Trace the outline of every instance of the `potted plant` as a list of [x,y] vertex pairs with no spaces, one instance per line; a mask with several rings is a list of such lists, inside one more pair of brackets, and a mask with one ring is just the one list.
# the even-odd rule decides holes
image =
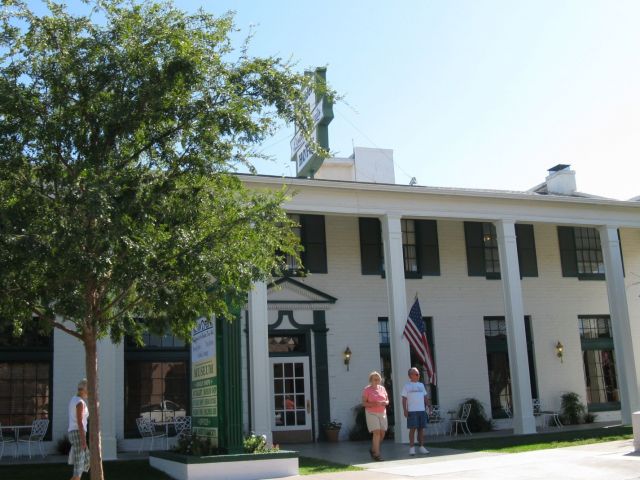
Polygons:
[[327,441],[332,442],[339,442],[339,433],[342,427],[342,423],[334,420],[324,425],[324,430]]

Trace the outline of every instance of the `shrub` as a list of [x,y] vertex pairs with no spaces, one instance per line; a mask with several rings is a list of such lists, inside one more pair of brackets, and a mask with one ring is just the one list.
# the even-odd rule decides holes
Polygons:
[[65,436],[59,439],[56,445],[56,451],[62,455],[68,455],[71,449],[71,444],[67,436],[65,434]]
[[352,408],[355,416],[355,424],[351,429],[349,433],[349,440],[353,441],[366,440],[370,439],[370,434],[367,427],[366,422],[365,408],[360,404]]
[[560,417],[563,424],[577,424],[582,423],[586,411],[586,407],[580,402],[580,398],[578,394],[573,392],[562,394],[561,411]]
[[459,418],[462,414],[462,408],[465,403],[470,403],[471,407],[470,414],[467,421],[467,424],[471,432],[482,432],[491,431],[493,428],[491,421],[487,417],[484,407],[481,402],[473,398],[468,398],[459,406],[458,413]]
[[244,453],[271,453],[279,451],[279,445],[271,445],[267,443],[267,437],[264,435],[257,435],[253,432],[243,440]]
[[585,413],[583,418],[584,422],[584,423],[589,424],[594,422],[597,416],[598,415],[588,412],[586,413]]
[[198,456],[219,455],[228,453],[225,448],[215,447],[209,437],[193,435],[185,435],[179,439],[174,451],[181,454]]

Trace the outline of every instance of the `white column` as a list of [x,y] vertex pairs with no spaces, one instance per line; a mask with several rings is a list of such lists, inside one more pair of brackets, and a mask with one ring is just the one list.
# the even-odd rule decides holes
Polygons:
[[618,233],[616,226],[600,226],[599,230],[605,269],[606,283],[615,350],[616,365],[621,401],[621,415],[623,424],[629,425],[632,421],[632,412],[640,410],[640,395],[638,387],[638,379],[633,348],[631,327],[624,278]]
[[108,339],[98,341],[99,383],[101,436],[102,454],[103,460],[117,460],[117,442],[116,438],[117,424],[117,415],[116,406],[120,404],[123,409],[121,397],[117,394],[123,391],[119,388],[119,381],[123,381],[123,378],[118,376],[117,360],[116,355],[119,350],[117,346]]
[[496,222],[497,236],[501,275],[503,288],[505,313],[512,395],[513,425],[515,434],[536,433],[536,426],[533,411],[528,360],[522,294],[515,229],[515,222],[503,220]]
[[251,430],[258,434],[263,434],[267,436],[267,442],[272,443],[271,416],[271,401],[272,397],[269,366],[267,290],[265,282],[256,282],[252,290],[249,294],[249,348],[248,355],[249,361],[251,396],[250,400],[251,418],[252,423]]
[[409,439],[402,407],[401,389],[408,379],[407,374],[410,364],[410,355],[409,344],[403,337],[403,332],[407,316],[407,312],[401,225],[400,216],[392,215],[386,215],[382,220],[382,227],[384,248],[385,270],[389,307],[389,326],[392,369],[393,397],[395,416],[395,442],[400,443],[407,443]]

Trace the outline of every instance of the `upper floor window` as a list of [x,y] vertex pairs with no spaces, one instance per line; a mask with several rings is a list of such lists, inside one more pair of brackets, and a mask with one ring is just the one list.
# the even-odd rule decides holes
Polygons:
[[[439,250],[438,243],[437,224],[436,220],[425,220],[401,219],[403,257],[405,274],[405,278],[420,278],[424,276],[440,276]],[[384,260],[382,244],[381,224],[378,218],[359,218],[359,224],[361,251],[361,266],[363,275],[384,275]]]
[[[489,222],[465,222],[464,224],[468,271],[469,276],[484,276],[489,279],[499,279],[501,274],[496,230],[494,224]],[[533,225],[527,224],[515,224],[519,268],[521,277],[537,277],[538,275],[535,241]]]
[[602,280],[605,278],[605,270],[599,233],[596,228],[588,227],[567,227],[559,226],[557,228],[563,277],[577,277],[580,279],[591,280],[589,279]]
[[402,219],[401,222],[402,232],[403,254],[405,275],[418,275],[417,243],[416,238],[415,221],[408,219]]
[[327,273],[327,258],[324,216],[320,215],[292,214],[288,215],[296,224],[293,231],[299,238],[303,249],[299,255],[303,265],[299,265],[294,257],[287,255],[287,266],[289,274],[300,274],[304,272],[315,273]]

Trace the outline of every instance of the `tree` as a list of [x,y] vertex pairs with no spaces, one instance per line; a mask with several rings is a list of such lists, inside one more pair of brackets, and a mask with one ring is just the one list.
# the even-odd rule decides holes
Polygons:
[[36,16],[23,1],[2,0],[0,51],[0,317],[18,333],[36,318],[77,338],[84,344],[90,396],[91,479],[103,479],[99,431],[97,341],[108,336],[117,343],[128,333],[140,338],[143,328],[188,336],[195,319],[203,315],[227,315],[229,303],[242,303],[253,282],[264,279],[283,266],[284,254],[297,255],[298,245],[282,207],[287,192],[264,193],[247,191],[234,173],[240,164],[251,165],[256,145],[274,133],[280,121],[295,122],[307,132],[312,123],[304,100],[311,80],[278,58],[249,57],[246,44],[236,53],[229,37],[234,28],[231,14],[217,18],[201,11],[190,15],[167,3],[124,4],[121,0],[93,0],[91,15],[72,14],[64,5],[47,2],[48,12]]

